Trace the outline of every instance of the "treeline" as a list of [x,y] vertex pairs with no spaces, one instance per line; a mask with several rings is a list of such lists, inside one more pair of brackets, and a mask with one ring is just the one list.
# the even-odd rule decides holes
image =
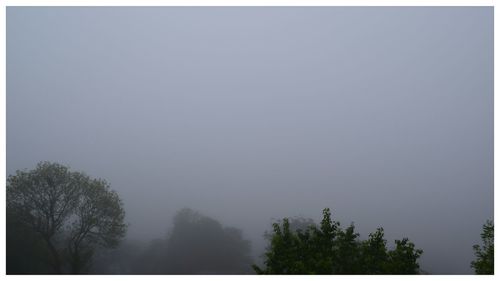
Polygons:
[[[242,238],[242,233],[238,228],[224,227],[217,221],[190,209],[182,209],[175,215],[173,229],[163,239],[155,239],[149,242],[124,240],[116,248],[97,247],[93,253],[92,259],[88,266],[82,269],[78,274],[253,274],[251,266],[253,262],[250,256],[250,242]],[[57,274],[50,262],[50,254],[43,241],[32,232],[27,229],[8,228],[7,265],[7,273],[12,274]],[[62,254],[61,261],[63,265],[69,262],[68,257]],[[59,273],[73,273],[68,266],[68,270]]]
[[241,230],[231,227],[224,227],[216,220],[186,208],[177,212],[174,218],[173,228],[165,239],[155,239],[147,245],[143,245],[139,242],[128,241],[116,250],[105,250],[98,254],[91,273],[102,274],[252,274],[252,259],[250,255],[250,241],[243,239]]
[[[7,255],[7,274],[256,274],[420,274],[420,267],[418,261],[423,252],[406,238],[396,240],[394,246],[388,248],[382,227],[370,234],[368,239],[360,240],[353,224],[343,229],[337,221],[332,220],[330,210],[324,208],[322,221],[318,224],[307,218],[287,218],[273,224],[272,231],[264,234],[269,244],[263,256],[263,266],[255,265],[250,255],[251,242],[243,238],[242,231],[236,228],[224,226],[216,220],[187,208],[179,211],[174,216],[172,229],[161,238],[145,244],[139,241],[124,240],[127,226],[124,222],[125,213],[121,200],[106,181],[89,177],[83,173],[70,171],[68,167],[55,163],[42,162],[32,171],[18,171],[7,179]],[[471,265],[478,274],[493,274],[493,223],[488,222],[482,231],[483,246],[474,245],[477,258]]]
[[394,250],[388,250],[383,229],[379,228],[373,233],[369,234],[369,239],[363,241],[359,239],[359,234],[355,232],[355,228],[353,224],[345,229],[340,228],[340,223],[332,220],[329,208],[323,210],[323,218],[319,226],[305,220],[291,221],[287,218],[283,219],[281,224],[273,223],[273,232],[270,236],[270,246],[265,255],[265,267],[252,266],[258,274],[420,274],[418,260],[423,251],[415,248],[415,245],[406,238],[396,241]]
[[146,247],[129,242],[121,245],[128,226],[124,222],[125,213],[120,198],[103,179],[92,179],[83,173],[70,171],[67,167],[54,163],[42,162],[33,171],[20,171],[8,177],[7,186],[7,274],[77,274],[88,273],[103,274],[107,273],[126,274],[245,274],[252,273],[250,253],[250,242],[242,238],[242,231],[236,228],[224,227],[216,220],[189,209],[180,210],[174,217],[173,229],[165,238],[153,241]]

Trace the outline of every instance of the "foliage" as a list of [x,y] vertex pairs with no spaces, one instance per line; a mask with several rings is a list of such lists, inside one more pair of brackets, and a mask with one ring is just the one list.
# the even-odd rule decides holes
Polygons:
[[483,243],[482,247],[478,245],[474,245],[473,248],[476,256],[476,260],[471,263],[471,267],[475,269],[476,274],[494,274],[494,226],[492,221],[488,220],[483,226],[483,232],[481,236]]
[[[56,163],[42,162],[32,171],[17,171],[15,175],[9,175],[7,182],[7,216],[9,225],[16,225],[28,232],[47,253],[45,261],[51,266],[53,272],[60,273],[67,271],[74,273],[79,273],[86,270],[90,265],[94,250],[99,247],[110,248],[116,247],[121,239],[125,234],[126,226],[123,222],[125,214],[119,197],[104,180],[90,178],[85,174],[77,172],[72,172],[66,167]],[[17,245],[19,249],[31,247],[27,245],[20,245],[12,239],[17,234],[12,234],[7,242],[8,245]],[[15,227],[8,231],[16,231]]]
[[383,228],[378,228],[375,232],[369,234],[369,238],[361,243],[361,256],[360,261],[362,265],[361,272],[368,274],[383,274],[389,271],[386,267],[388,265],[389,255],[387,248],[387,242],[384,238],[384,232]]
[[259,274],[417,274],[419,270],[418,259],[423,252],[419,249],[415,249],[415,245],[406,238],[395,241],[396,245],[394,250],[387,250],[382,227],[370,234],[368,239],[364,241],[359,241],[359,234],[355,232],[355,228],[353,224],[345,229],[340,228],[340,223],[332,220],[329,208],[323,210],[323,218],[319,226],[310,223],[306,230],[300,229],[295,231],[290,228],[290,221],[286,218],[282,220],[282,224],[273,223],[273,234],[270,238],[270,245],[265,255],[264,268],[253,265],[254,270]]
[[178,212],[174,218],[174,226],[167,240],[166,255],[165,263],[168,273],[179,274],[239,274],[247,272],[251,271],[250,242],[243,239],[241,230],[230,227],[224,227],[217,221],[209,217],[203,215],[190,209],[183,209]]

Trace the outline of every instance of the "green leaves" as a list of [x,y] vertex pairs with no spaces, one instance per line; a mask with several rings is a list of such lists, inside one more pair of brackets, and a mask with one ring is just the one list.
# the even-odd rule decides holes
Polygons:
[[419,269],[419,264],[416,262],[423,252],[423,251],[419,249],[415,249],[415,245],[411,242],[409,242],[408,238],[404,238],[401,240],[395,240],[396,248],[388,253],[389,261],[387,265],[388,269],[387,270],[392,273],[403,274],[413,274],[417,273]]
[[388,257],[389,255],[387,251],[386,242],[384,238],[384,232],[383,228],[378,228],[375,233],[369,233],[369,239],[361,242],[361,246],[362,272],[369,274],[382,274],[388,271],[387,267],[388,263]]
[[257,274],[417,274],[419,269],[418,260],[423,251],[419,249],[415,249],[415,245],[406,238],[402,240],[396,240],[396,249],[387,251],[383,228],[379,228],[369,235],[369,240],[359,241],[359,234],[355,232],[354,223],[345,229],[340,228],[340,223],[332,220],[329,208],[323,210],[323,218],[318,229],[313,223],[305,229],[291,230],[289,218],[282,219],[281,225],[277,223],[273,224],[273,233],[270,237],[270,246],[265,254],[264,269],[254,265],[253,268]]
[[475,269],[476,274],[494,274],[494,226],[492,221],[488,220],[483,226],[483,231],[481,236],[483,243],[482,247],[478,245],[474,245],[473,248],[476,256],[476,260],[471,263],[471,267]]

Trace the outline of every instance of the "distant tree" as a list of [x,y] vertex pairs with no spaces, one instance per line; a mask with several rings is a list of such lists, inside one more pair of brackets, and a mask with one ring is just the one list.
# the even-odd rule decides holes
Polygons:
[[[9,175],[7,182],[7,211],[8,225],[16,224],[31,232],[33,237],[37,238],[49,254],[47,261],[51,266],[54,273],[63,273],[67,269],[72,273],[79,273],[85,270],[90,264],[93,253],[96,247],[102,247],[111,248],[117,246],[120,240],[124,236],[126,229],[124,222],[124,212],[121,201],[117,195],[104,180],[90,178],[85,174],[77,172],[72,172],[66,167],[56,163],[42,162],[32,171],[17,171],[15,175]],[[11,244],[14,240],[8,240],[7,245]]]
[[290,230],[294,232],[299,231],[305,232],[306,231],[311,227],[316,226],[316,225],[313,219],[309,218],[299,217],[294,217],[289,219],[290,226]]
[[167,243],[166,239],[153,239],[142,253],[140,254],[139,259],[134,266],[134,268],[137,274],[168,274],[168,265],[165,261],[167,256]]
[[[311,226],[315,226],[315,224],[314,220],[310,218],[298,217],[295,217],[291,218],[287,218],[287,219],[289,226],[290,231],[295,232],[307,232],[308,230]],[[268,240],[272,239],[273,233],[273,232],[266,231],[264,234],[264,238]],[[279,224],[280,220],[274,220]]]
[[483,243],[482,247],[478,245],[474,245],[473,248],[476,256],[476,260],[471,263],[471,267],[475,269],[476,274],[494,274],[494,226],[492,221],[488,220],[483,226],[483,232],[481,236]]
[[310,223],[306,230],[301,229],[294,231],[290,229],[290,223],[287,218],[283,219],[281,224],[273,223],[273,233],[270,237],[270,244],[265,254],[264,268],[253,265],[254,270],[259,274],[417,274],[419,270],[418,259],[423,252],[419,249],[415,249],[414,245],[406,237],[402,240],[396,240],[396,249],[387,251],[383,229],[379,228],[376,232],[370,234],[368,240],[360,241],[353,224],[345,229],[340,228],[340,223],[332,220],[330,210],[323,209],[323,218],[319,226]]
[[190,209],[183,209],[178,212],[174,218],[174,226],[167,240],[167,250],[165,264],[168,273],[179,274],[235,274],[250,273],[252,261],[250,257],[250,242],[242,238],[241,230],[234,228],[224,227],[217,221],[209,217],[203,215]]
[[91,269],[88,273],[93,274],[138,274],[153,273],[151,272],[144,272],[143,266],[148,265],[152,262],[151,259],[143,255],[146,245],[144,242],[136,240],[123,240],[118,247],[110,249],[108,248],[101,248],[97,249],[94,255]]

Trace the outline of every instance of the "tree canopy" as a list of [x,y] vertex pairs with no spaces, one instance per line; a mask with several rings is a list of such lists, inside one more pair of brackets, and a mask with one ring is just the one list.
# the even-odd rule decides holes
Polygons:
[[[125,234],[127,226],[123,223],[125,214],[121,201],[116,192],[112,191],[109,184],[101,179],[93,179],[83,173],[70,171],[68,167],[55,163],[41,162],[32,171],[17,171],[15,175],[10,175],[7,180],[7,225],[16,226],[9,229],[8,244],[10,248],[8,252],[12,254],[32,247],[19,241],[13,242],[18,233],[29,237],[37,247],[34,256],[44,258],[44,263],[51,266],[46,270],[58,273],[70,272],[79,273],[85,270],[90,266],[94,250],[99,247],[110,248],[116,247]],[[16,259],[8,260],[7,272],[15,271],[20,265],[15,263]]]
[[250,273],[252,261],[250,257],[250,242],[242,238],[242,231],[233,227],[224,227],[216,220],[189,209],[185,208],[177,212],[174,218],[174,226],[167,240],[167,253],[165,262],[171,274],[235,274]]
[[387,249],[383,228],[378,228],[375,232],[370,234],[368,240],[360,241],[353,224],[344,229],[340,228],[340,223],[332,220],[329,208],[323,210],[323,218],[319,225],[309,224],[307,229],[292,230],[289,219],[284,218],[281,223],[273,223],[273,232],[270,238],[270,244],[265,254],[264,269],[254,264],[253,269],[259,274],[415,274],[419,273],[419,265],[417,261],[423,251],[415,248],[415,245],[406,238],[395,241],[396,247],[392,250]]
[[476,260],[471,262],[471,266],[475,271],[476,274],[494,274],[494,225],[492,221],[488,220],[483,226],[483,231],[481,237],[483,244],[482,246],[476,245],[472,246],[475,253]]

